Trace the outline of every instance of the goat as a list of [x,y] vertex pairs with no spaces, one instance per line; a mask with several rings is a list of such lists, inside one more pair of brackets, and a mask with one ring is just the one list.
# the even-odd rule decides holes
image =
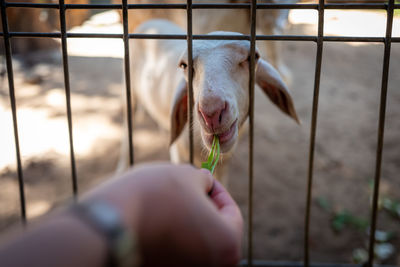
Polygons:
[[[238,139],[239,132],[248,117],[249,103],[248,91],[249,79],[249,64],[250,42],[239,40],[193,40],[193,68],[194,72],[193,81],[194,103],[193,119],[194,147],[194,164],[199,167],[205,155],[204,151],[210,150],[214,134],[218,135],[223,158],[216,170],[216,178],[227,184],[224,176],[225,170]],[[184,162],[189,160],[189,149],[187,117],[188,79],[188,55],[186,42],[182,40],[154,40],[136,39],[131,41],[131,71],[133,96],[159,125],[170,132],[170,154],[172,162]],[[261,58],[257,49],[256,54],[256,82],[270,99],[282,111],[299,122],[290,93],[279,74],[270,64]],[[138,27],[137,32],[143,34],[181,34],[185,33],[174,23],[159,19],[146,22]],[[119,167],[123,169],[127,167],[127,158],[128,148],[125,136]],[[222,34],[241,35],[235,32],[213,32],[209,35]],[[184,70],[179,72],[178,65]]]

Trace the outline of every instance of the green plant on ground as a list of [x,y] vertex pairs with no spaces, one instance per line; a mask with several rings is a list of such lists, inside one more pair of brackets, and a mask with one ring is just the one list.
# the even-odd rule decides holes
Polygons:
[[[331,222],[330,224],[333,231],[339,233],[348,227],[355,229],[360,232],[369,234],[370,222],[368,218],[353,215],[352,213],[344,209],[337,211],[333,208],[331,203],[325,197],[319,197],[315,200],[319,207],[332,216]],[[394,232],[389,231],[375,230],[374,257],[377,262],[383,262],[392,256],[395,251],[395,248],[391,241],[395,236]],[[381,196],[378,201],[378,205],[379,211],[384,211],[396,219],[400,219],[400,201],[391,198],[387,196]],[[352,257],[353,262],[359,264],[365,263],[368,259],[368,248],[360,247],[353,250]],[[369,191],[372,196],[374,184],[373,180],[370,180],[368,184]]]
[[369,225],[369,220],[363,217],[352,215],[349,211],[345,210],[341,210],[343,211],[335,212],[332,219],[331,225],[334,231],[339,232],[345,228],[347,226],[352,227],[360,231],[365,231],[368,229]]

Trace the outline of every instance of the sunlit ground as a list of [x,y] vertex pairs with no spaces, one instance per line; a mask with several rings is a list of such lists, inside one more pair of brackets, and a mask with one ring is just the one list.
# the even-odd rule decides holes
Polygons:
[[[370,11],[357,11],[353,10],[349,11],[337,10],[325,10],[324,31],[324,35],[328,36],[371,37],[384,37],[386,33],[386,12]],[[314,10],[291,10],[289,17],[289,22],[294,25],[300,24],[307,25],[306,30],[306,34],[312,35],[316,35],[317,31],[318,12]],[[400,18],[395,16],[393,23],[393,31],[392,33],[393,37],[400,37]]]
[[[65,94],[63,88],[51,88],[43,97],[43,106],[30,107],[29,105],[19,108],[17,116],[18,120],[22,154],[25,159],[48,152],[54,152],[64,155],[69,155],[68,133],[65,117],[53,117],[54,109],[60,109],[61,113],[65,108]],[[386,14],[379,12],[347,11],[325,10],[325,26],[324,31],[326,35],[349,36],[385,36]],[[109,119],[100,114],[91,114],[82,118],[77,118],[74,122],[74,144],[77,155],[89,155],[99,140],[104,136],[115,139],[120,137],[120,129],[108,121]],[[68,51],[70,56],[97,57],[110,57],[121,58],[123,54],[123,42],[119,39],[90,39],[70,38],[68,42]],[[0,134],[0,146],[2,151],[0,155],[0,171],[6,167],[14,168],[16,161],[15,156],[9,156],[15,154],[12,126],[12,119],[7,98],[3,98],[0,104],[0,118],[4,127]],[[115,11],[109,11],[94,16],[82,26],[74,28],[71,32],[80,33],[122,33],[122,28],[119,22],[119,14]],[[120,106],[120,101],[117,97],[112,99],[99,96],[84,96],[72,93],[72,109],[75,111],[84,109],[89,101],[92,108],[116,107]],[[317,12],[312,10],[291,10],[289,17],[289,22],[294,25],[301,24],[309,26],[306,34],[315,35],[317,23]],[[18,85],[24,77],[17,76],[17,97],[29,97],[40,93],[40,85],[25,85],[21,89]],[[400,36],[400,18],[394,18],[393,36]]]

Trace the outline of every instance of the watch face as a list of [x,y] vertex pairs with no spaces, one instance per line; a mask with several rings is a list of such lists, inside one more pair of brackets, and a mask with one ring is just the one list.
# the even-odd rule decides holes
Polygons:
[[122,227],[119,214],[117,212],[114,208],[109,205],[105,203],[98,203],[96,202],[91,204],[90,208],[90,212],[93,217],[96,218],[105,230],[110,234],[114,232],[120,231]]
[[90,208],[90,212],[97,218],[100,219],[103,224],[113,227],[119,224],[119,218],[118,214],[115,210],[115,209],[104,203],[97,203],[97,202],[92,204]]

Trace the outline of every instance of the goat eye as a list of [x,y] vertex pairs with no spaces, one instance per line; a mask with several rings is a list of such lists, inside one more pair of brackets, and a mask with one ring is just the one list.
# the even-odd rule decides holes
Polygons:
[[[255,60],[257,61],[260,57],[259,53],[257,51],[255,54]],[[251,56],[249,55],[247,59],[248,62],[250,62]]]
[[185,62],[181,62],[179,65],[180,68],[185,69],[187,68],[187,64]]

